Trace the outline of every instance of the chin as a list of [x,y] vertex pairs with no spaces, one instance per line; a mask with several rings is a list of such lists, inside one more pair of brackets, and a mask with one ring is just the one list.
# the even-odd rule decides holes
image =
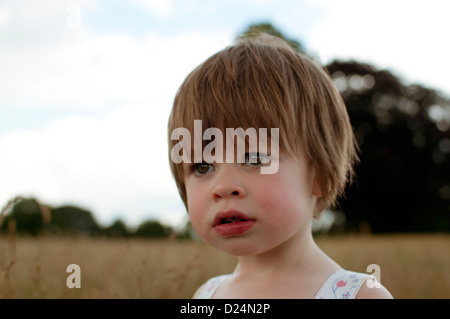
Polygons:
[[235,240],[232,238],[228,238],[228,243],[213,244],[214,247],[227,253],[238,257],[249,256],[258,254],[263,253],[260,246],[253,243],[246,243],[241,240]]

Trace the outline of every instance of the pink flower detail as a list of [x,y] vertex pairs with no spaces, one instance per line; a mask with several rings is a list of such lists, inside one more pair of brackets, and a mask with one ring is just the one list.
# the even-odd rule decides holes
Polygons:
[[340,282],[336,282],[338,283],[336,284],[338,288],[346,286],[346,282],[342,280],[338,281]]

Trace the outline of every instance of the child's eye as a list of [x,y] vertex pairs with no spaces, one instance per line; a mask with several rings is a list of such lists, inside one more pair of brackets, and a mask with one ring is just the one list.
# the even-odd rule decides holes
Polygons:
[[260,153],[246,153],[245,156],[245,162],[247,165],[254,166],[259,166],[267,164],[270,162],[270,157],[267,155]]
[[193,172],[198,175],[203,175],[208,173],[214,169],[213,165],[205,162],[201,162],[203,163],[195,163],[192,167]]

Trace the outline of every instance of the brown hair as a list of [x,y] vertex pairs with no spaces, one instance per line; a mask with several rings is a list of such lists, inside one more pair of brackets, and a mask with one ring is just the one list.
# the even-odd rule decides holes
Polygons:
[[[264,34],[255,37],[242,39],[235,44],[213,55],[189,74],[177,92],[169,119],[168,131],[169,135],[169,158],[170,151],[177,141],[171,141],[171,132],[178,127],[185,127],[192,133],[195,120],[202,120],[203,130],[209,127],[230,128],[279,128],[280,140],[280,151],[293,155],[300,150],[304,151],[307,159],[316,169],[316,177],[322,192],[322,197],[318,199],[315,212],[316,217],[325,209],[336,202],[337,197],[343,194],[345,185],[352,177],[354,163],[357,159],[355,140],[345,105],[339,93],[327,73],[308,58],[298,53],[282,40],[272,36]],[[182,164],[177,164],[170,160],[170,166],[182,199],[187,207],[187,201]]]

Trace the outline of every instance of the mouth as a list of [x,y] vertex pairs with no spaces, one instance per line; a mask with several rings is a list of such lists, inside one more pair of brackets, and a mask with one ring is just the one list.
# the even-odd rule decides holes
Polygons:
[[215,217],[213,224],[213,227],[218,234],[224,236],[233,236],[240,235],[246,232],[252,228],[256,221],[248,216],[238,211],[235,210],[219,211]]

